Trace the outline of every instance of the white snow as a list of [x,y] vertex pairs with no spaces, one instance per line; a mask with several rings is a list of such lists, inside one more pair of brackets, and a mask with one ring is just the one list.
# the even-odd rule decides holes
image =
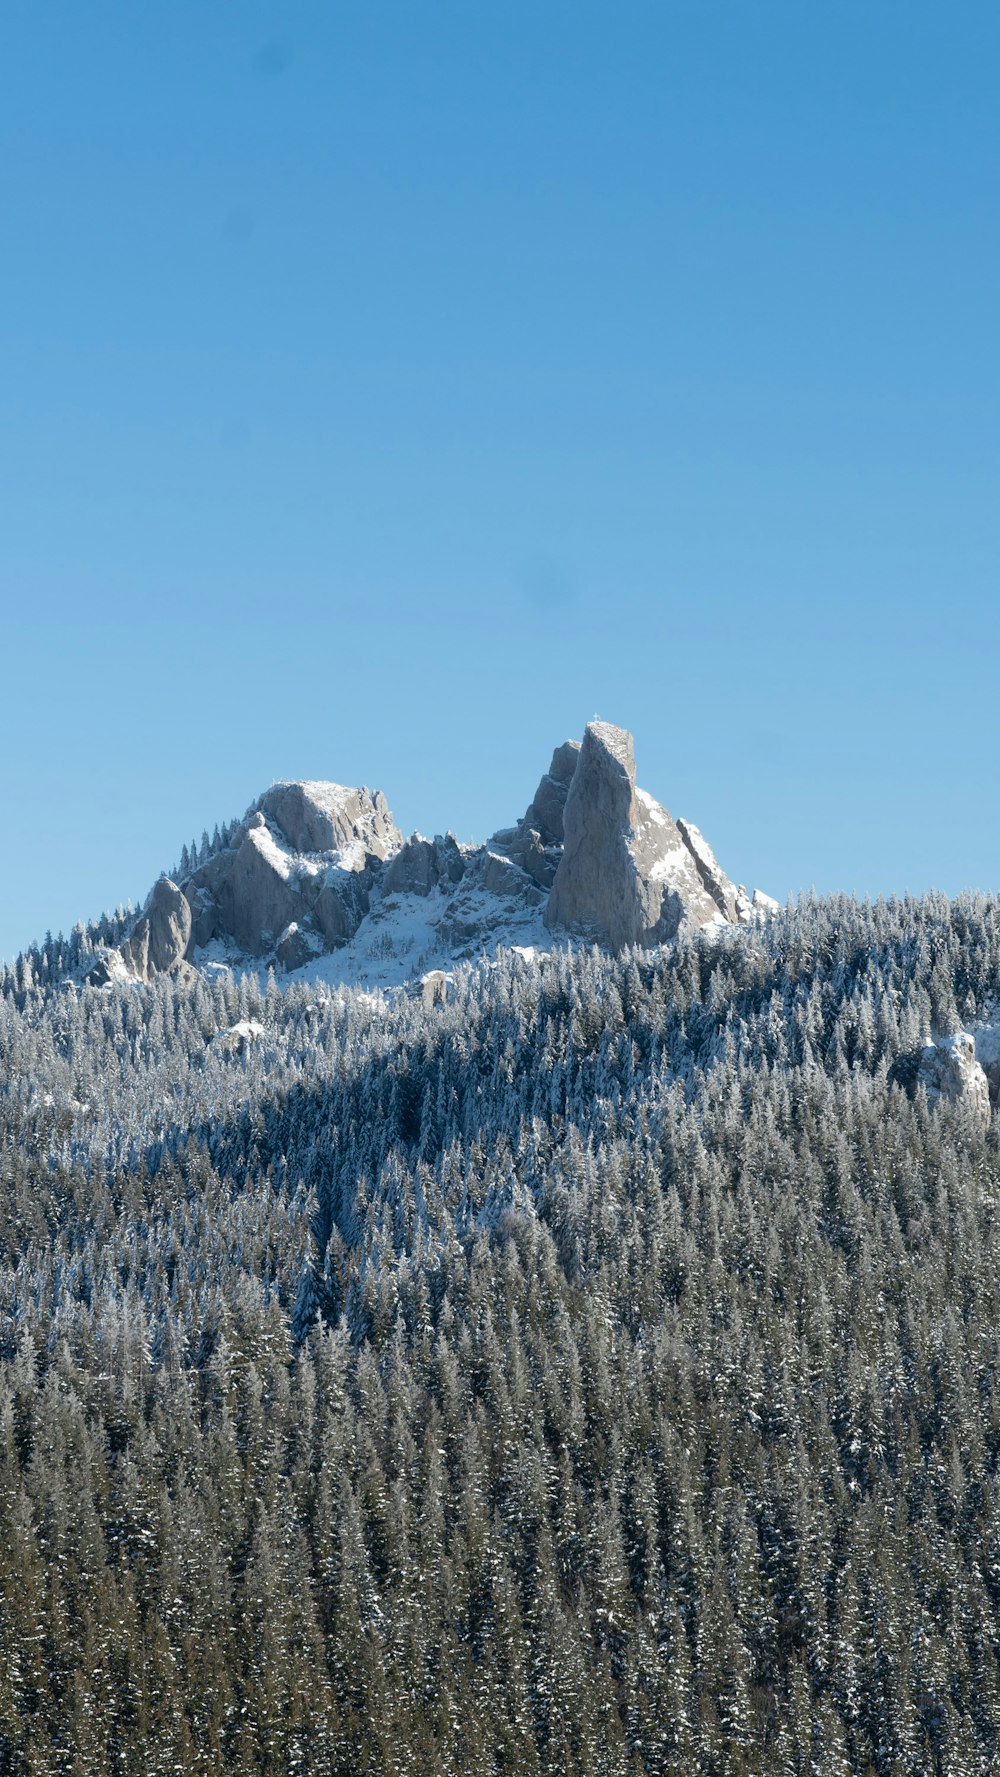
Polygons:
[[248,841],[267,863],[283,880],[288,881],[296,871],[300,862],[300,855],[292,853],[287,847],[280,844],[268,826],[262,821],[260,825],[252,826],[248,833]]
[[336,863],[329,868],[353,872],[360,871],[364,869],[369,854],[368,847],[363,839],[355,839],[342,846],[336,853]]
[[638,787],[635,792],[636,798],[642,805],[647,815],[656,825],[663,826],[673,824],[670,816],[651,794]]
[[[479,874],[487,858],[478,846],[461,847],[466,861],[466,873],[458,883],[444,882],[426,895],[375,889],[371,908],[351,940],[339,948],[318,954],[292,972],[277,971],[282,984],[301,983],[366,989],[375,992],[417,984],[427,972],[490,959],[498,948],[515,949],[528,960],[568,940],[555,940],[543,923],[544,902],[534,905],[525,879],[526,898],[486,888]],[[237,946],[217,940],[197,951],[196,964],[207,977],[254,967],[265,986],[269,962],[252,963]],[[254,839],[277,869],[282,850],[264,828],[254,828]],[[300,867],[300,854],[286,854]]]
[[684,876],[691,867],[690,854],[681,841],[670,846],[668,850],[655,860],[647,872],[650,881],[675,881],[678,875]]
[[358,793],[356,789],[326,780],[301,780],[276,780],[271,789],[280,789],[300,787],[312,802],[330,817],[335,817],[345,811],[351,798],[356,797]]
[[225,1029],[217,1032],[211,1039],[212,1043],[224,1046],[235,1046],[240,1043],[259,1039],[265,1035],[265,1026],[259,1022],[251,1019],[244,1019]]
[[425,973],[437,969],[449,970],[456,962],[480,960],[492,956],[497,947],[521,949],[525,955],[552,949],[552,938],[542,922],[542,908],[526,907],[476,885],[459,884],[449,893],[392,893],[375,904],[349,943],[302,966],[282,980],[384,989],[418,981]]

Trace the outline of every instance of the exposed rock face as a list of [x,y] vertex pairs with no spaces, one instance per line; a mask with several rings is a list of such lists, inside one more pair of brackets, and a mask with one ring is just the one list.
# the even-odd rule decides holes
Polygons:
[[198,951],[217,940],[255,958],[270,958],[286,969],[296,968],[316,954],[349,941],[369,910],[371,889],[387,857],[397,850],[402,840],[382,793],[311,781],[277,783],[265,792],[234,831],[229,843],[191,871],[180,885],[162,877],[122,947],[95,963],[90,979],[99,984],[121,979],[148,979],[161,972],[181,972]]
[[987,1079],[991,1105],[995,1108],[1000,1106],[1000,1025],[979,1029],[975,1034],[975,1046],[976,1058],[983,1070]]
[[538,888],[549,889],[554,881],[562,850],[564,809],[569,788],[580,752],[580,743],[569,739],[555,749],[548,772],[543,775],[525,814],[515,827],[502,830],[493,836],[491,846],[509,857],[530,876]]
[[557,746],[522,819],[484,845],[460,845],[452,833],[429,839],[416,832],[405,843],[380,792],[309,780],[274,783],[201,861],[158,883],[124,943],[94,959],[89,979],[103,985],[254,962],[292,971],[346,946],[342,979],[374,979],[386,984],[492,952],[497,945],[547,948],[544,925],[613,947],[669,941],[684,925],[749,922],[763,911],[729,881],[698,829],[672,816],[636,785],[632,738],[625,730],[597,721],[588,727],[582,745],[570,740]]
[[113,948],[103,948],[98,954],[95,960],[88,970],[85,977],[86,984],[94,987],[123,986],[133,984],[136,978],[125,960],[121,950]]
[[[633,741],[628,731],[602,722],[588,724],[563,811],[564,844],[545,916],[547,926],[591,931],[616,952],[632,944],[651,945],[674,937],[684,920],[698,926],[729,917],[706,887],[695,858],[668,811],[636,787]],[[731,888],[713,860],[721,897]]]
[[328,870],[312,908],[312,919],[328,945],[335,946],[348,942],[369,910],[371,888],[378,870],[370,864],[365,872],[348,872],[335,866]]
[[384,886],[387,892],[427,894],[444,882],[456,883],[462,880],[465,870],[465,861],[457,842],[452,834],[430,840],[415,832],[403,845],[389,864],[384,875]]
[[217,929],[251,955],[262,956],[269,951],[280,933],[303,910],[300,889],[287,854],[276,840],[260,811],[252,817],[238,845],[233,849],[229,866],[217,884],[215,896],[220,916]]
[[147,980],[158,974],[175,970],[185,959],[190,939],[192,919],[189,904],[177,884],[162,876],[155,885],[123,951],[124,958],[131,971],[141,979]]
[[203,946],[215,939],[231,942],[256,958],[272,954],[288,927],[296,925],[300,939],[284,944],[277,960],[287,967],[301,966],[291,959],[304,951],[314,933],[317,939],[309,953],[348,942],[369,909],[371,884],[384,861],[402,842],[382,793],[310,781],[276,783],[263,795],[234,834],[231,844],[194,871],[182,886],[191,911],[191,945]]
[[528,899],[540,903],[543,898],[535,883],[528,879],[523,869],[512,858],[487,848],[480,857],[478,865],[479,878],[483,887],[493,894],[502,897]]
[[422,1002],[425,1008],[429,1009],[444,1005],[447,999],[447,974],[441,970],[434,970],[426,973],[421,979],[420,985]]
[[301,853],[326,853],[332,851],[347,854],[340,860],[343,868],[362,868],[367,855],[384,859],[397,849],[401,840],[382,792],[314,781],[278,782],[261,796],[257,805],[263,815],[277,824],[292,850]]
[[282,934],[274,948],[275,961],[287,971],[297,969],[313,958],[321,947],[305,932],[293,921]]
[[917,1073],[918,1082],[924,1085],[930,1099],[942,1099],[963,1104],[977,1121],[985,1125],[989,1123],[991,1112],[989,1083],[983,1067],[977,1059],[977,1040],[968,1032],[958,1031],[925,1047],[921,1053]]
[[541,779],[521,825],[538,833],[543,845],[562,844],[564,836],[564,811],[570,784],[574,775],[581,750],[580,742],[568,740],[554,750],[549,770]]
[[747,897],[725,876],[712,849],[697,827],[679,817],[675,823],[679,833],[692,856],[701,882],[725,919],[731,923],[745,923],[750,907],[743,907]]
[[165,876],[157,881],[133,927],[130,935],[120,948],[106,950],[96,959],[87,977],[90,984],[100,986],[137,980],[149,981],[162,972],[178,976],[191,972],[185,961],[190,943],[192,923],[190,906],[178,885]]

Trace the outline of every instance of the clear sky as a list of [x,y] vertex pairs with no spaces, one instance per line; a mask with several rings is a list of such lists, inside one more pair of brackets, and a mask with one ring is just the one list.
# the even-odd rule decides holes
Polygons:
[[633,728],[642,784],[703,828],[732,875],[772,891],[1000,888],[998,667],[1000,196],[1000,7],[935,0],[686,0],[447,0],[122,0],[7,0],[0,46],[0,954],[146,890],[187,840],[242,810],[276,776],[313,776],[383,787],[401,825],[481,837],[523,812],[553,745],[596,714]]

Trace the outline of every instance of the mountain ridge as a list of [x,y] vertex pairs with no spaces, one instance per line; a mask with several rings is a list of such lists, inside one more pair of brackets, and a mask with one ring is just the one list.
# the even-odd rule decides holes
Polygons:
[[381,791],[313,779],[277,780],[195,857],[185,851],[175,875],[161,875],[138,913],[81,960],[79,977],[94,986],[152,980],[163,974],[183,979],[224,969],[274,969],[283,975],[384,988],[505,948],[547,949],[575,939],[614,951],[672,941],[684,928],[748,924],[777,905],[731,881],[695,825],[679,820],[637,784],[632,734],[614,724],[593,721],[581,740],[560,743],[521,820],[480,843],[460,843],[453,834],[403,836]]

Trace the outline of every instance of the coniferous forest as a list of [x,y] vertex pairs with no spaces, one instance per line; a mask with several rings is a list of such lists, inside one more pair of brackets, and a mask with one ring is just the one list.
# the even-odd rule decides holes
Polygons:
[[960,1103],[931,1103],[907,1063],[930,1034],[995,1017],[1000,990],[1000,900],[935,898],[875,904],[811,900],[757,928],[700,934],[656,953],[506,955],[456,975],[445,1004],[235,978],[101,990],[67,985],[56,945],[22,959],[0,982],[0,1737],[1,1777],[226,1774],[710,1777],[967,1777],[1000,1769],[1000,1147]]

